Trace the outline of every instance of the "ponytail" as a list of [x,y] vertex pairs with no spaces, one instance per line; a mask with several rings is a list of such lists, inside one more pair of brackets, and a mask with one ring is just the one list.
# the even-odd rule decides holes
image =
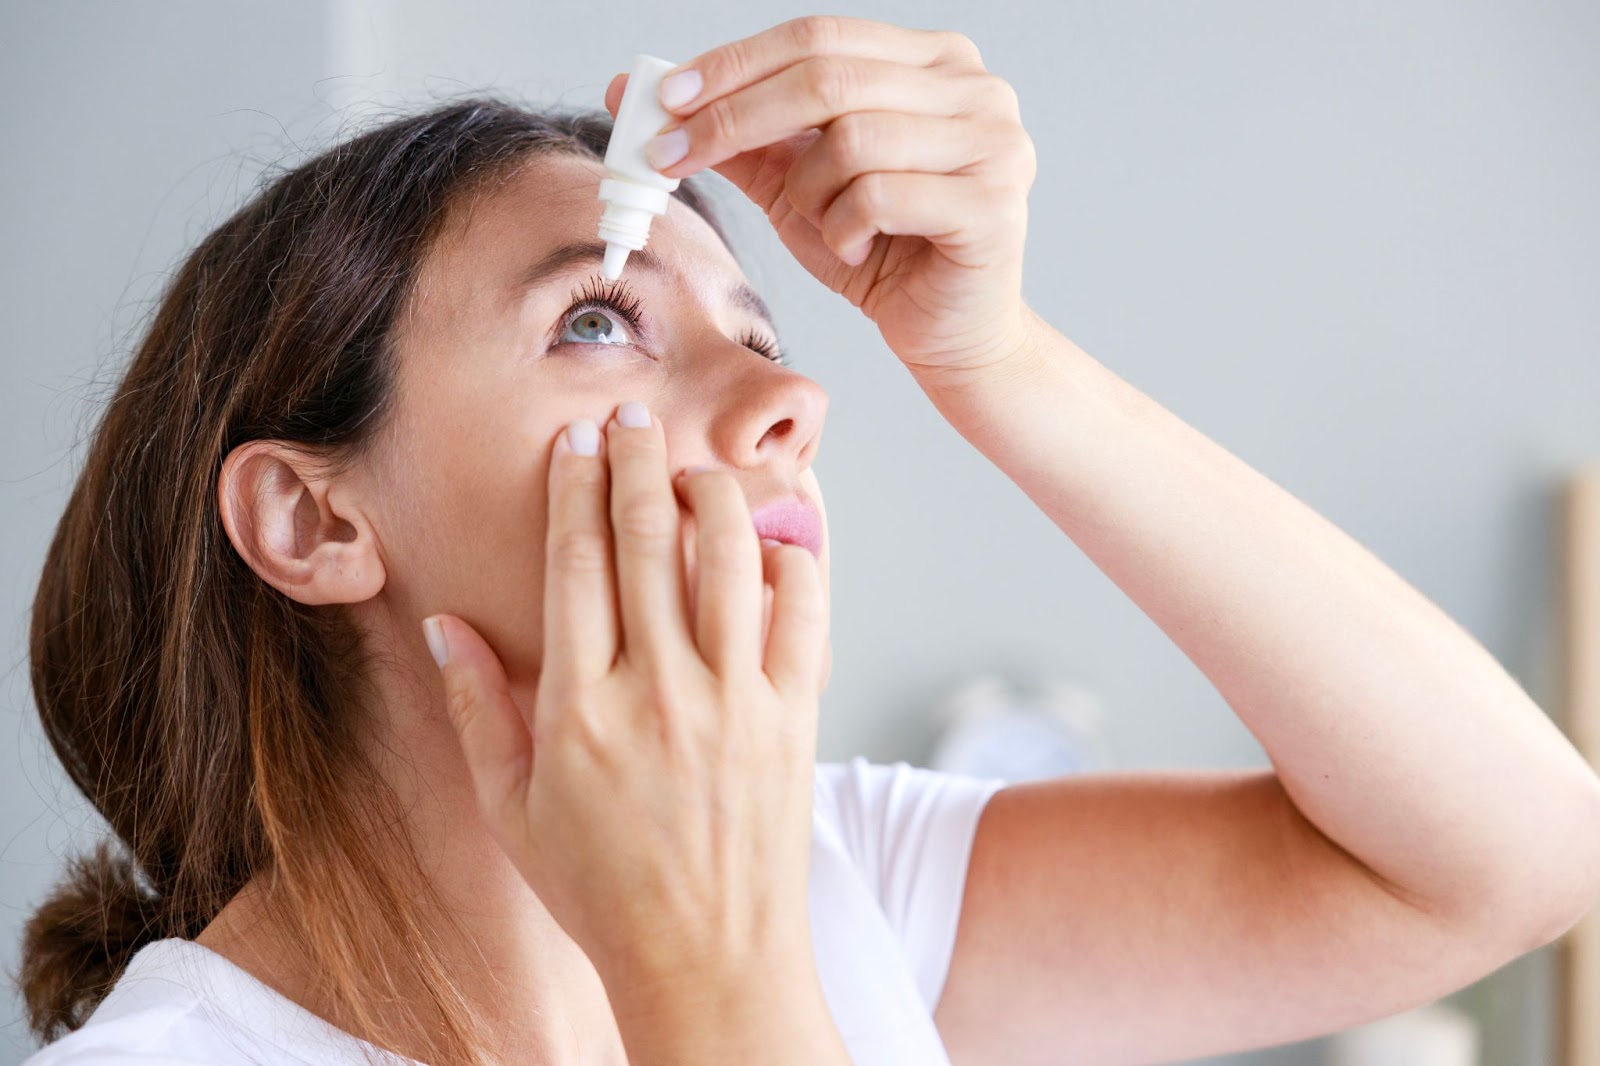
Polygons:
[[[480,1061],[494,1036],[454,979],[437,931],[452,924],[407,848],[402,815],[359,740],[368,667],[358,626],[337,606],[301,604],[271,588],[235,552],[220,519],[216,483],[230,450],[256,438],[287,441],[335,464],[358,461],[392,406],[395,376],[391,337],[431,243],[458,204],[536,155],[604,159],[612,120],[598,111],[530,111],[493,98],[475,97],[381,124],[279,175],[200,243],[173,274],[149,327],[102,418],[46,557],[31,616],[30,677],[43,731],[71,780],[109,824],[113,838],[70,862],[68,876],[26,925],[20,976],[31,1030],[46,1041],[82,1025],[143,945],[167,936],[194,939],[251,880],[270,874],[269,906],[326,995],[329,1020],[366,1041],[439,1064]],[[696,179],[686,177],[673,195],[723,234]]]
[[91,852],[70,858],[66,876],[25,926],[20,981],[33,1031],[47,1042],[81,1026],[120,976],[134,952],[160,935],[158,898],[139,878],[130,857],[104,839]]

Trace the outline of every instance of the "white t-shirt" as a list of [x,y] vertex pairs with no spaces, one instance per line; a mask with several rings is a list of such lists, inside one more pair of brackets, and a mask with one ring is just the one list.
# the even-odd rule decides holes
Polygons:
[[[950,1066],[931,1017],[949,970],[974,832],[984,803],[1006,782],[934,771],[905,763],[873,764],[858,756],[848,762],[816,765],[809,904],[817,964],[825,998],[856,1066]],[[147,944],[133,956],[120,979],[82,1027],[31,1056],[22,1066],[238,1066],[279,1063],[354,1066],[364,1063],[363,1050],[377,1052],[377,1061],[416,1066],[414,1061],[383,1052],[322,1020],[206,947],[174,937]]]

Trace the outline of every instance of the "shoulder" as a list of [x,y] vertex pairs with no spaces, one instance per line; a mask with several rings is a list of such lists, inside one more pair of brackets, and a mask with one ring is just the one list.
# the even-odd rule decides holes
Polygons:
[[1002,779],[977,777],[914,766],[906,762],[874,763],[857,755],[846,762],[818,763],[815,770],[814,811],[817,819],[829,825],[857,858],[868,862],[883,861],[893,852],[929,841],[951,841],[964,847],[980,812],[990,798],[1006,784]]
[[260,983],[224,957],[193,941],[171,938],[148,943],[135,954],[112,989],[80,1028],[35,1053],[23,1066],[79,1066],[90,1063],[119,1066],[254,1066],[259,1063],[355,1062],[338,1043],[354,1041]]
[[201,1061],[181,1056],[181,1031],[194,1025],[200,1010],[199,999],[179,981],[153,979],[171,967],[175,953],[167,941],[155,941],[137,951],[114,986],[81,1027],[41,1049],[24,1061],[23,1066],[74,1066],[81,1063],[132,1064],[158,1064]]
[[205,1046],[210,1042],[201,1030],[210,1028],[194,1006],[169,1010],[150,1008],[108,1021],[97,1020],[92,1016],[83,1026],[64,1037],[40,1049],[23,1062],[22,1066],[192,1066],[241,1063],[246,1061],[237,1057],[218,1058]]
[[[844,763],[817,763],[814,813],[817,830],[843,851],[894,924],[915,923],[916,914],[907,913],[930,908],[942,912],[951,889],[959,899],[977,823],[986,804],[1006,783],[999,778],[983,778],[913,766],[903,761],[880,765],[858,755]],[[931,919],[939,925],[945,917],[941,912]]]

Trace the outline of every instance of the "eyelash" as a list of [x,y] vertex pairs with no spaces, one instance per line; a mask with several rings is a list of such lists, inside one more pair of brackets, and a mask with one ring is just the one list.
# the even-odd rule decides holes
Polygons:
[[[595,275],[572,292],[570,305],[560,321],[563,333],[572,320],[586,311],[601,308],[617,314],[634,330],[641,329],[642,300],[629,289],[624,280],[609,281]],[[747,330],[737,341],[778,365],[790,366],[790,360],[779,352],[773,342],[751,330]]]

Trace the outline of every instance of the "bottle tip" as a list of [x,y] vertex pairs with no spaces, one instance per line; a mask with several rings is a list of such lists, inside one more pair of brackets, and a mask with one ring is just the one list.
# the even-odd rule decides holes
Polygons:
[[619,243],[607,242],[601,273],[603,278],[608,281],[614,281],[619,278],[630,251],[627,247]]

